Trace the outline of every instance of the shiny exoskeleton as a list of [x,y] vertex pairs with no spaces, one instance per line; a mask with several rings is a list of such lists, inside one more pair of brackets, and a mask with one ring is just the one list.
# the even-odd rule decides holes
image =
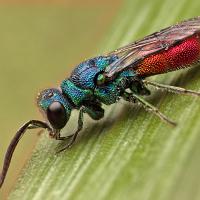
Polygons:
[[[47,89],[41,92],[38,98],[38,104],[41,109],[47,113],[47,117],[53,129],[62,129],[65,125],[69,118],[72,109],[79,109],[81,113],[87,113],[92,119],[97,120],[101,119],[104,115],[104,111],[101,104],[109,105],[114,103],[126,94],[126,89],[129,88],[136,94],[144,95],[145,94],[150,94],[149,90],[145,87],[141,80],[137,77],[133,70],[126,70],[118,74],[118,76],[113,80],[104,84],[101,82],[104,78],[102,74],[106,67],[118,59],[116,56],[100,56],[86,61],[78,65],[73,71],[70,77],[66,79],[61,83],[60,88],[56,89]],[[55,109],[55,107],[61,112],[50,112],[50,110]],[[51,106],[55,104],[55,106]],[[58,135],[55,136],[59,137]]]
[[[200,96],[200,92],[193,91],[182,88],[160,84],[145,80],[145,78],[154,75],[176,70],[190,66],[196,63],[200,60],[200,16],[192,19],[185,21],[152,34],[140,40],[130,44],[104,55],[89,59],[75,67],[70,76],[63,80],[58,88],[52,88],[43,90],[38,96],[37,103],[41,111],[46,118],[46,122],[35,120],[31,120],[25,123],[17,132],[11,142],[6,152],[3,169],[0,178],[0,187],[2,186],[9,167],[12,155],[18,142],[27,129],[43,128],[48,130],[50,136],[58,140],[70,139],[69,143],[64,147],[61,151],[71,146],[74,142],[83,126],[83,117],[84,113],[88,114],[93,120],[98,120],[104,117],[104,110],[102,107],[103,104],[109,105],[115,103],[121,98],[128,102],[139,103],[145,108],[153,113],[169,124],[176,125],[176,123],[170,120],[155,107],[144,100],[141,96],[150,95],[148,85],[154,86],[159,89],[164,89],[170,92],[189,95]],[[64,137],[60,136],[60,131],[67,123],[71,115],[73,109],[79,110],[78,127],[75,133],[68,137]]]
[[80,110],[79,115],[78,126],[78,130],[72,137],[71,141],[67,147],[71,146],[75,140],[78,133],[82,128],[83,124],[83,113],[87,113],[93,120],[98,120],[104,117],[104,109],[102,108],[102,104],[110,105],[118,101],[122,97],[126,100],[131,101],[131,97],[133,99],[126,91],[127,87],[135,94],[142,95],[146,95],[151,93],[144,85],[141,79],[139,79],[133,70],[125,70],[117,75],[115,79],[104,84],[105,80],[103,74],[107,66],[108,66],[120,58],[116,56],[99,56],[86,61],[78,65],[72,72],[70,77],[66,79],[61,83],[60,88],[56,89],[55,88],[47,89],[41,92],[38,97],[38,104],[41,109],[46,115],[49,122],[53,130],[51,135],[57,139],[65,139],[62,137],[60,137],[59,130],[63,128],[66,124],[69,119],[72,110],[76,109]]

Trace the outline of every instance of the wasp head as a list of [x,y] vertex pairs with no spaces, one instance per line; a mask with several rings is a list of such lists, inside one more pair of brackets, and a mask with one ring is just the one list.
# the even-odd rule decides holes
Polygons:
[[71,113],[71,109],[72,109],[70,104],[59,89],[51,88],[50,89],[46,89],[39,93],[38,97],[37,98],[37,104],[42,112],[49,122],[53,129],[59,130],[63,128],[65,126],[69,119]]

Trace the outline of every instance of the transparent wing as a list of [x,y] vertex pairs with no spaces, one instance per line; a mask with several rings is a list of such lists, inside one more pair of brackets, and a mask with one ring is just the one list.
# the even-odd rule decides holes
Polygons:
[[187,20],[167,28],[163,29],[148,36],[147,36],[141,40],[139,40],[133,43],[127,45],[105,55],[109,56],[116,55],[119,59],[114,62],[107,67],[106,67],[104,75],[108,78],[106,79],[112,79],[112,77],[116,74],[128,68],[136,66],[139,63],[147,57],[160,51],[165,50],[183,40],[194,35],[195,34],[200,33],[200,16],[195,18]]

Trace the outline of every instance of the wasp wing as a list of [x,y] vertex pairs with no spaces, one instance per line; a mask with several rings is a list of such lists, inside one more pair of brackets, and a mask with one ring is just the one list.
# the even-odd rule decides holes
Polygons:
[[133,43],[127,45],[105,55],[108,56],[112,56],[116,55],[119,59],[107,66],[104,73],[105,76],[108,80],[113,78],[115,75],[124,70],[132,67],[132,68],[142,61],[147,57],[160,51],[166,50],[172,46],[195,34],[200,32],[200,16],[195,18],[187,20],[167,28],[163,29],[148,36],[147,36],[141,40],[139,40]]

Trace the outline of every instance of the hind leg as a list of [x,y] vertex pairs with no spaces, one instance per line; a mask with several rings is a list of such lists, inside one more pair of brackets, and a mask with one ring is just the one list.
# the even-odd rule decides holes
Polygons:
[[124,100],[135,103],[139,103],[148,111],[159,117],[161,120],[173,126],[176,126],[176,123],[170,119],[158,110],[158,108],[157,108],[148,102],[144,100],[144,99],[137,95],[132,93],[125,92],[123,95]]
[[200,96],[200,92],[195,91],[191,90],[188,90],[184,88],[174,86],[166,85],[158,83],[145,80],[143,81],[146,85],[150,85],[156,87],[156,88],[165,90],[169,92],[180,94],[182,94],[194,96]]

